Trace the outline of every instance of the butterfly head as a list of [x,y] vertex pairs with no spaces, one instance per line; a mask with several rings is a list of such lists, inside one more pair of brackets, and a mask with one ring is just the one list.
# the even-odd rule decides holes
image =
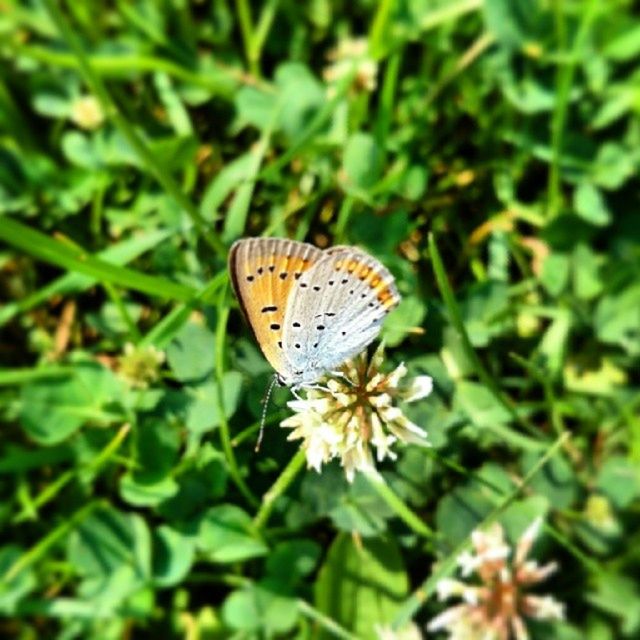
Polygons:
[[324,372],[324,370],[311,366],[303,370],[298,370],[290,372],[276,374],[276,379],[279,386],[285,386],[291,389],[296,390],[312,385],[317,382]]

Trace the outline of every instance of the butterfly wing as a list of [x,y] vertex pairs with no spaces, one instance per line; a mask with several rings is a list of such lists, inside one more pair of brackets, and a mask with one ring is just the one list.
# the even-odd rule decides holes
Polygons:
[[234,290],[244,314],[265,357],[278,373],[285,374],[289,371],[288,362],[283,349],[282,332],[286,305],[292,288],[313,265],[317,263],[324,253],[312,245],[285,239],[265,238],[248,238],[236,241],[231,247],[229,255],[229,270]]
[[302,370],[312,370],[319,376],[326,371],[336,368],[347,359],[360,353],[378,334],[385,315],[397,305],[400,299],[393,276],[379,261],[357,248],[340,246],[324,251],[320,260],[301,276],[289,298],[284,317],[283,343],[293,371]]

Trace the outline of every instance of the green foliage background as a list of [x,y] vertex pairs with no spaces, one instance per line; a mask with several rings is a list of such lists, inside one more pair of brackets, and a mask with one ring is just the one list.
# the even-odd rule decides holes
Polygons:
[[[640,158],[640,23],[631,0],[331,0],[199,1],[5,0],[0,13],[0,389],[0,635],[19,638],[371,638],[376,624],[400,626],[412,618],[420,628],[443,608],[433,596],[436,578],[452,571],[456,553],[483,519],[499,519],[512,541],[537,514],[548,522],[536,556],[559,561],[562,570],[543,587],[567,605],[567,623],[529,626],[533,637],[605,640],[640,636],[640,415],[640,228],[637,172]],[[380,258],[396,276],[404,301],[384,330],[390,364],[405,360],[411,375],[431,374],[437,389],[409,415],[429,432],[433,448],[401,447],[398,461],[382,465],[383,486],[361,476],[350,486],[336,464],[317,473],[303,469],[303,459],[276,424],[288,414],[286,390],[277,391],[262,451],[253,453],[263,393],[272,372],[248,334],[227,285],[225,254],[231,240],[244,235],[282,235],[316,243],[356,243]],[[366,37],[378,84],[368,93],[357,65],[332,84],[322,78],[328,54],[341,39]],[[164,351],[167,359],[146,390],[130,386],[122,371],[156,371],[148,346]],[[104,118],[88,125],[74,111],[92,93]]]

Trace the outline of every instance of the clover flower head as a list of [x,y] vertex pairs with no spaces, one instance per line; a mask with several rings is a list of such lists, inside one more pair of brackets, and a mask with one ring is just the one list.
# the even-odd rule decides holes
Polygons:
[[145,346],[135,346],[130,343],[126,343],[124,349],[124,353],[119,360],[119,374],[131,387],[141,389],[147,388],[150,384],[158,380],[160,376],[160,368],[165,359],[165,353],[151,345]]
[[355,69],[355,74],[352,87],[356,92],[371,92],[375,90],[377,83],[378,64],[369,55],[367,38],[348,38],[340,41],[335,48],[330,51],[327,56],[330,63],[323,71],[323,77],[330,86],[330,93],[335,92],[335,86]]
[[463,577],[474,575],[479,578],[479,583],[474,584],[451,578],[443,578],[436,585],[439,600],[446,600],[455,596],[463,601],[450,607],[429,622],[427,630],[431,632],[445,630],[450,640],[528,640],[529,635],[524,618],[562,620],[565,616],[565,606],[550,595],[542,596],[526,593],[527,589],[544,580],[558,569],[555,561],[539,567],[535,560],[527,559],[541,527],[542,519],[538,517],[525,531],[518,541],[514,550],[506,543],[501,525],[496,523],[484,531],[475,530],[472,534],[472,551],[459,555],[458,562]]
[[94,130],[100,127],[104,121],[104,113],[98,100],[93,95],[85,95],[75,99],[71,105],[70,119],[79,127],[86,130]]
[[383,373],[380,368],[384,360],[384,351],[381,345],[369,361],[366,352],[346,362],[337,374],[326,378],[315,388],[307,390],[306,397],[293,400],[287,404],[295,413],[282,422],[280,426],[293,429],[288,440],[301,439],[309,467],[321,472],[322,465],[335,458],[340,460],[348,480],[352,482],[356,471],[372,471],[374,467],[374,453],[377,461],[396,457],[391,447],[398,441],[426,444],[426,432],[407,418],[397,404],[398,401],[413,402],[426,397],[432,391],[432,379],[428,376],[419,376],[409,384],[401,384],[408,370],[403,363],[390,373]]

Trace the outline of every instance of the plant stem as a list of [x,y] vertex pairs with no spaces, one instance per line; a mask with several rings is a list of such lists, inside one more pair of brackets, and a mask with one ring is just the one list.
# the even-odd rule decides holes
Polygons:
[[258,512],[254,518],[253,523],[256,529],[263,529],[270,516],[277,498],[280,497],[293,481],[306,462],[306,456],[304,450],[299,449],[273,484],[263,496],[261,505]]
[[280,0],[267,0],[260,15],[254,34],[249,53],[252,63],[255,67],[257,76],[260,74],[260,61],[263,47],[271,27],[277,11]]
[[258,501],[244,481],[240,472],[231,443],[229,424],[226,416],[224,404],[224,348],[227,324],[230,310],[227,287],[221,292],[217,309],[217,322],[215,342],[216,346],[215,357],[215,373],[217,392],[217,402],[220,419],[219,429],[221,444],[228,466],[231,478],[246,500],[253,506],[257,506]]
[[18,523],[30,518],[36,516],[37,510],[45,505],[53,499],[60,491],[65,486],[76,477],[88,471],[95,473],[109,460],[114,457],[130,430],[130,425],[127,423],[120,428],[106,446],[92,459],[90,463],[77,469],[71,469],[67,471],[59,476],[39,494],[19,513],[12,520],[13,523]]
[[67,535],[94,510],[98,507],[105,504],[103,500],[97,500],[86,505],[78,510],[70,517],[66,519],[53,530],[22,555],[14,562],[0,580],[0,584],[7,584],[21,572],[35,562],[46,553],[46,551],[58,541]]
[[235,0],[236,10],[246,58],[250,73],[257,76],[260,75],[259,70],[254,61],[252,55],[253,27],[253,21],[251,13],[251,9],[248,0]]
[[[553,217],[558,214],[561,203],[560,183],[563,139],[575,69],[595,15],[599,0],[591,0],[583,12],[581,20],[570,51],[567,60],[559,62],[556,75],[556,97],[551,124],[551,138],[552,154],[548,185],[548,196],[547,211],[548,217]],[[566,53],[566,29],[564,11],[564,0],[557,0],[553,3],[555,17],[558,46],[561,53]]]
[[352,634],[337,623],[332,619],[321,612],[302,599],[297,600],[297,606],[301,613],[315,622],[335,637],[344,640],[358,640],[358,637]]
[[435,539],[435,533],[398,497],[388,485],[385,480],[375,469],[364,474],[371,486],[400,519],[413,531],[424,538],[431,540]]

